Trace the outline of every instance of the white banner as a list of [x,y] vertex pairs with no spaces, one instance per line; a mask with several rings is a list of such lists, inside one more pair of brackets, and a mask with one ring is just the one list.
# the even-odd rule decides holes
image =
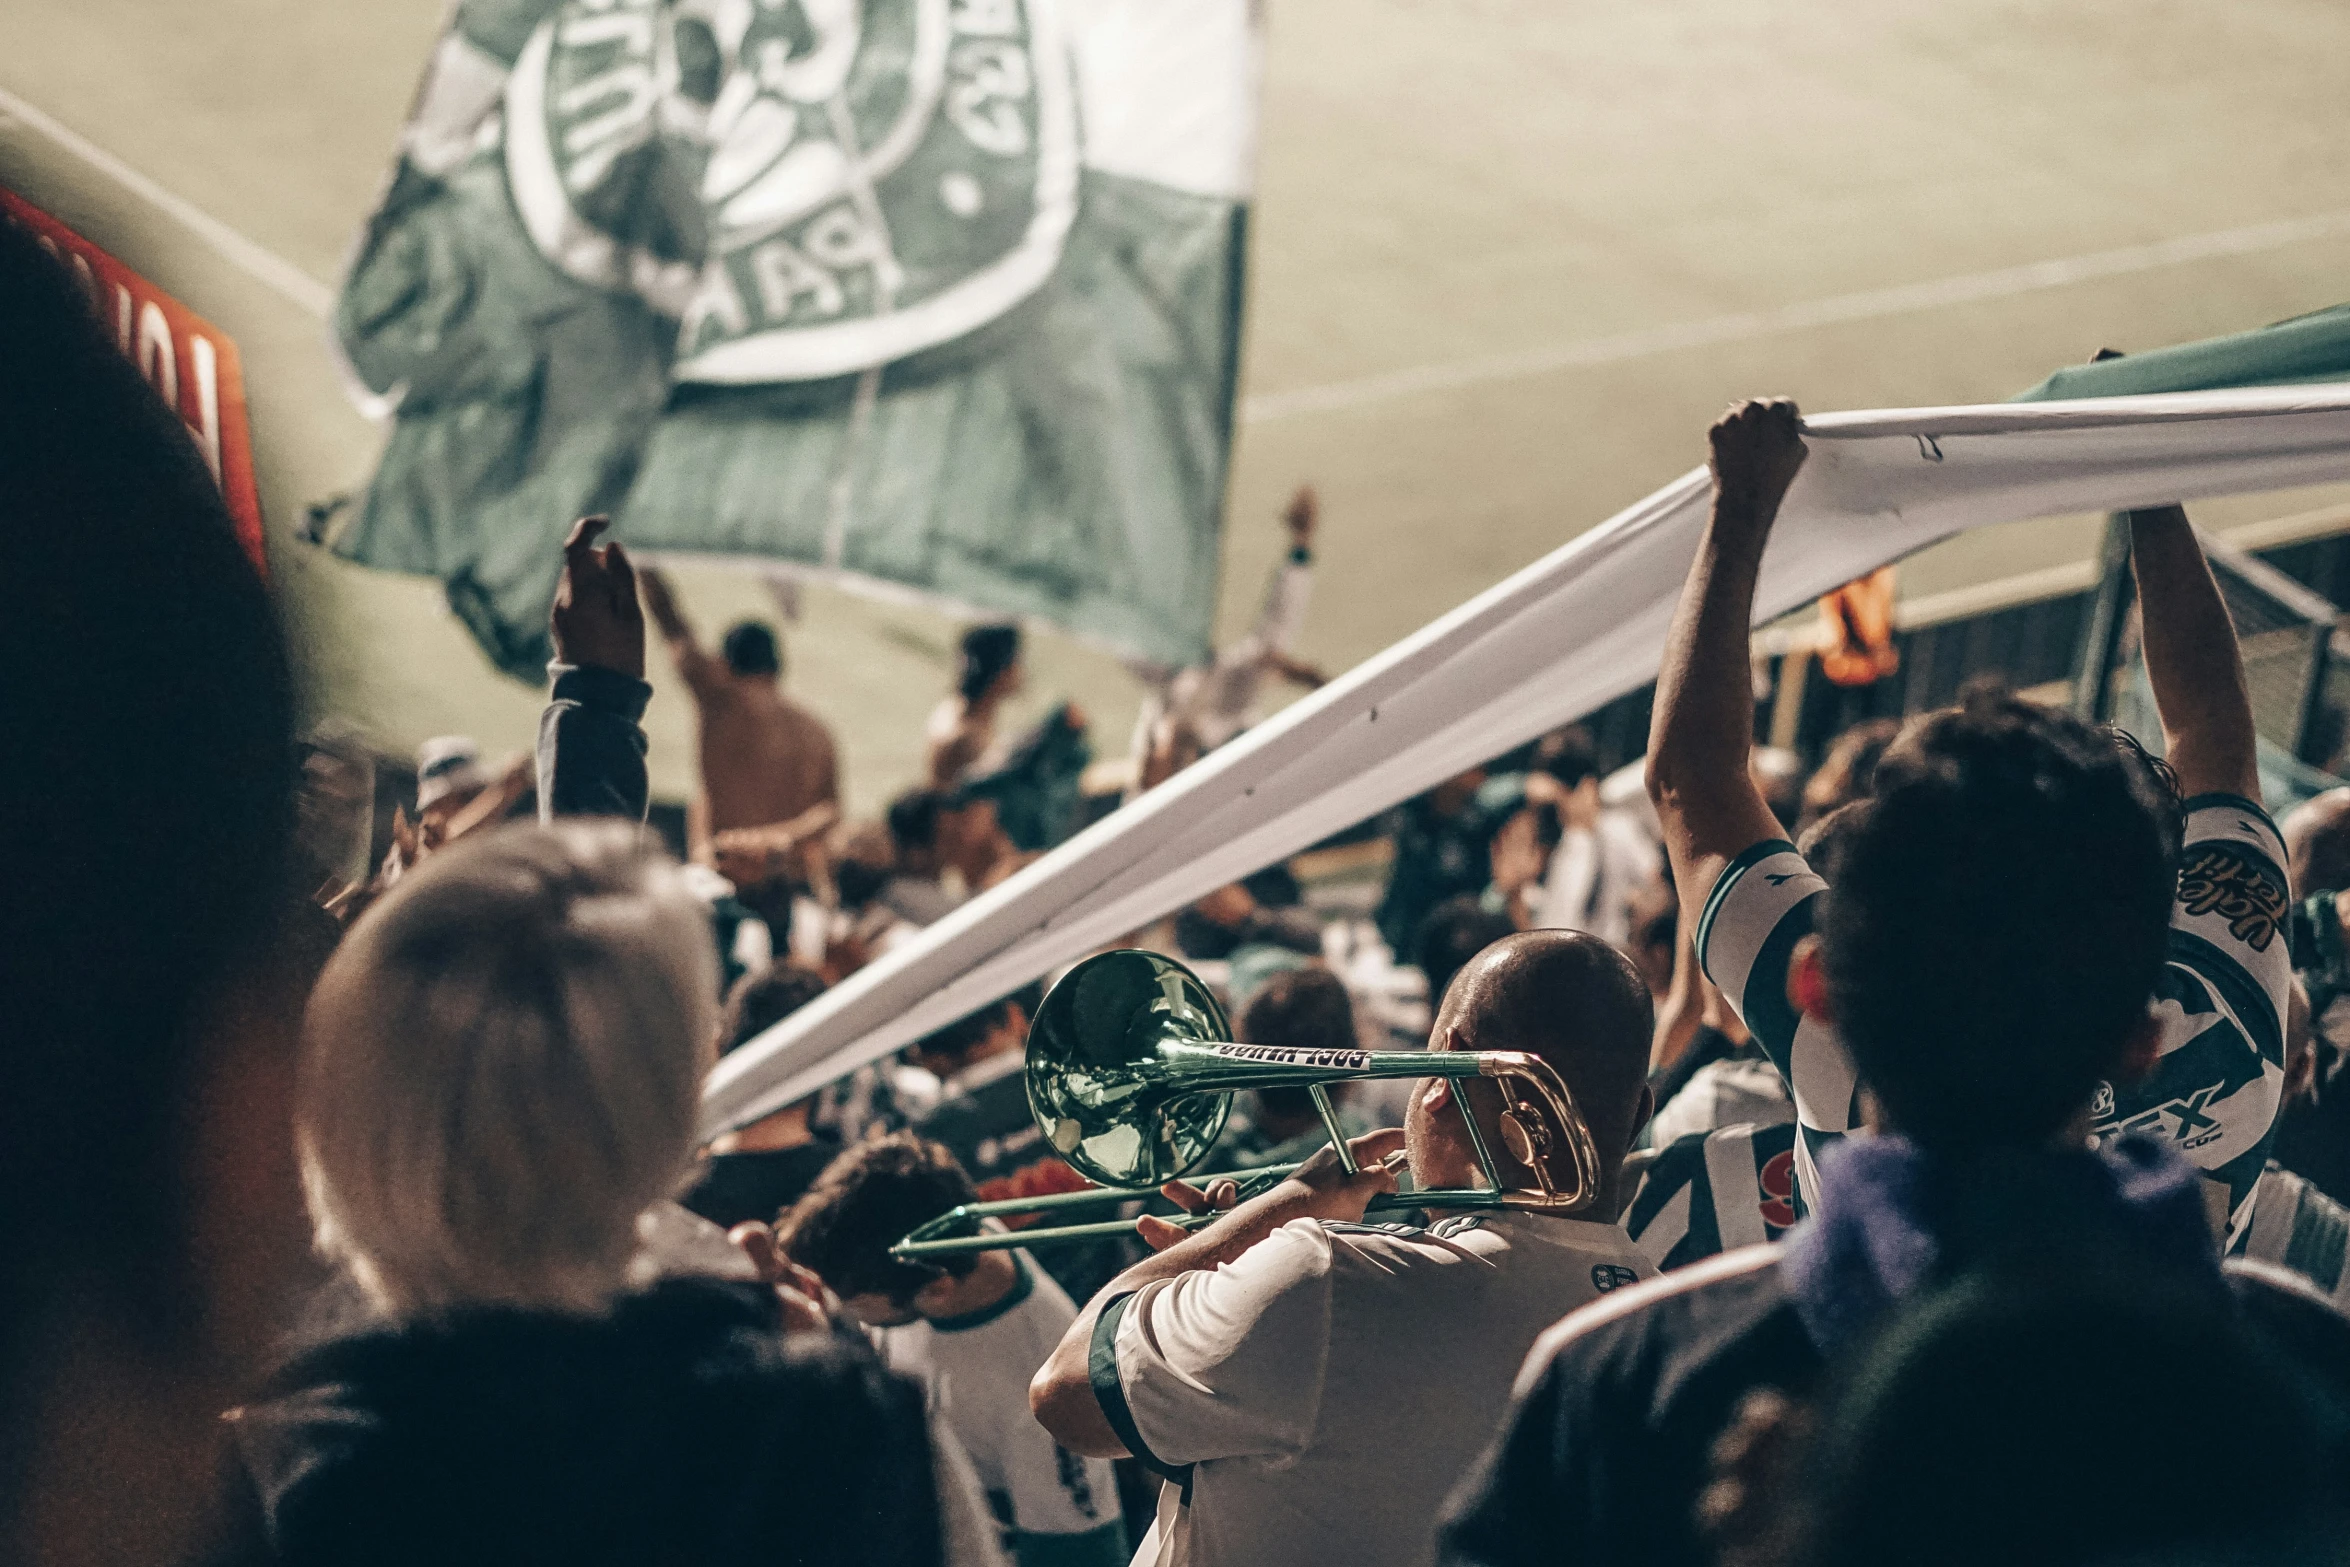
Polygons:
[[[742,1125],[1226,884],[1653,679],[1674,605],[1706,518],[1710,484],[1702,468],[1683,477],[1349,672],[959,910],[722,1061],[705,1088],[704,1132]],[[1811,456],[1785,502],[1761,575],[1757,621],[1774,618],[1885,563],[1975,526],[2312,484],[2350,477],[2350,384],[2059,402],[1833,414],[1805,421]]]

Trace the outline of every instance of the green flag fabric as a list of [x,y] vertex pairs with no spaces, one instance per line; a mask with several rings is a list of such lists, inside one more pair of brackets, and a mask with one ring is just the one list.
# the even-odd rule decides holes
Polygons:
[[2350,305],[2341,305],[2253,330],[2060,369],[2013,401],[2043,401],[2350,381]]
[[1039,618],[1149,663],[1181,666],[1207,654],[1237,367],[1257,44],[1247,0],[464,0],[430,63],[384,199],[368,226],[337,307],[336,330],[356,377],[395,420],[383,460],[337,551],[368,565],[440,577],[454,608],[501,667],[535,680],[548,655],[544,625],[568,521],[603,510],[634,549],[771,563],[974,612]]

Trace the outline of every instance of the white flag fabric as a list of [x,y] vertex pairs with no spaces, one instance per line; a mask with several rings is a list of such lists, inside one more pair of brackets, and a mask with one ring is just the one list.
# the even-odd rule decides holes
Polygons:
[[[1706,520],[1711,485],[1703,469],[1687,474],[1349,672],[968,904],[722,1061],[705,1088],[704,1132],[743,1125],[1227,883],[1622,695],[1655,677],[1674,605]],[[1761,572],[1757,622],[1776,617],[1883,564],[1975,526],[2313,484],[2350,477],[2350,384],[1845,414],[1805,420],[1810,457],[1785,502]]]

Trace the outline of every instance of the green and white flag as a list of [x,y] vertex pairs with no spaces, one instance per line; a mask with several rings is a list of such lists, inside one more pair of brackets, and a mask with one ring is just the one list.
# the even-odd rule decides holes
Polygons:
[[563,528],[578,513],[609,510],[635,549],[770,562],[972,610],[1041,618],[1148,662],[1190,664],[1207,652],[1236,371],[1247,192],[1254,157],[1256,29],[1250,0],[462,0],[428,68],[394,174],[344,286],[336,327],[355,375],[396,419],[375,483],[336,549],[369,565],[431,574],[502,666],[536,679]]

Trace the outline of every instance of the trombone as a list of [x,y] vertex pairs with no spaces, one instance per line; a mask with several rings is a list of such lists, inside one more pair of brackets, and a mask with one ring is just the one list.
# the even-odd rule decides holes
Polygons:
[[[1502,1090],[1499,1136],[1509,1156],[1532,1172],[1533,1187],[1505,1187],[1485,1132],[1463,1098],[1464,1121],[1485,1182],[1482,1187],[1417,1191],[1373,1198],[1370,1211],[1504,1208],[1564,1215],[1586,1208],[1599,1194],[1602,1176],[1594,1141],[1566,1086],[1547,1062],[1523,1052],[1298,1050],[1232,1042],[1224,1013],[1208,988],[1182,964],[1154,952],[1130,949],[1097,954],[1072,968],[1041,1003],[1027,1040],[1026,1083],[1031,1110],[1050,1147],[1098,1189],[961,1205],[918,1228],[891,1250],[899,1260],[1132,1234],[1124,1217],[1006,1230],[986,1222],[1024,1215],[1065,1219],[1145,1199],[1204,1160],[1226,1124],[1232,1093],[1245,1088],[1306,1085],[1344,1170],[1358,1173],[1327,1091],[1330,1083],[1378,1078],[1488,1078]],[[1244,1199],[1268,1188],[1297,1168],[1294,1164],[1233,1173]],[[1559,1185],[1551,1164],[1561,1154],[1573,1178]],[[1175,1220],[1188,1230],[1211,1221],[1206,1213]]]

